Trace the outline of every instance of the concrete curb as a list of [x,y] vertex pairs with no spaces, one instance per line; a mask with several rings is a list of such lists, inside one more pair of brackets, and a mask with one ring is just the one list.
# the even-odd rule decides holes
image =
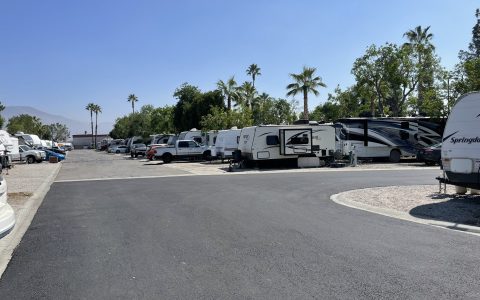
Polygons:
[[35,191],[31,197],[26,201],[26,205],[16,214],[16,223],[13,229],[8,236],[0,240],[0,279],[8,264],[12,257],[14,251],[20,242],[23,236],[29,227],[38,209],[42,203],[44,198],[58,174],[61,168],[62,164],[58,162],[57,167]]
[[341,193],[335,194],[330,197],[331,200],[338,204],[357,209],[390,217],[403,220],[436,227],[446,229],[457,231],[474,235],[480,236],[480,227],[473,226],[462,224],[444,221],[434,220],[430,220],[419,218],[413,216],[408,213],[387,208],[377,207],[354,201],[345,198],[346,191]]

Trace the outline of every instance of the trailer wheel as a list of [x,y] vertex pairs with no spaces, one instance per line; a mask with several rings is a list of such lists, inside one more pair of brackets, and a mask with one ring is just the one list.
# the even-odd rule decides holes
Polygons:
[[26,160],[27,164],[31,164],[35,163],[35,157],[33,156],[27,156]]
[[400,161],[401,154],[399,150],[395,149],[393,150],[391,150],[389,158],[390,162],[397,163]]
[[170,153],[166,153],[162,155],[162,159],[165,164],[166,162],[166,164],[171,162],[172,160],[172,155]]
[[465,187],[459,186],[455,186],[455,193],[458,194],[462,194],[460,195],[466,194],[467,190],[467,188]]

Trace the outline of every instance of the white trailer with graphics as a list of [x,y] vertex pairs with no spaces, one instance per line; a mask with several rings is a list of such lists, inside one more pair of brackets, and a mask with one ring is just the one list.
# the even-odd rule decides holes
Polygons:
[[333,126],[329,125],[266,125],[264,126],[255,126],[243,128],[240,133],[238,149],[241,153],[242,159],[253,161],[278,160],[297,160],[299,166],[320,166],[320,159],[326,159],[333,156],[335,149],[335,130]]
[[459,98],[452,109],[447,121],[443,137],[441,152],[443,169],[446,176],[446,183],[455,185],[457,188],[457,193],[465,193],[468,187],[472,189],[475,194],[480,188],[480,92],[473,92],[464,95]]

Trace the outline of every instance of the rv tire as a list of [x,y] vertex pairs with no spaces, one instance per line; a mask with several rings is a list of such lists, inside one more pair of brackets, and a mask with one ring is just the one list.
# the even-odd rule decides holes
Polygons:
[[389,161],[394,163],[398,163],[400,161],[401,155],[400,151],[397,149],[393,149],[395,150],[391,150],[389,158]]
[[172,160],[172,155],[170,153],[166,153],[162,155],[162,159],[165,164],[166,162],[166,164],[171,162]]

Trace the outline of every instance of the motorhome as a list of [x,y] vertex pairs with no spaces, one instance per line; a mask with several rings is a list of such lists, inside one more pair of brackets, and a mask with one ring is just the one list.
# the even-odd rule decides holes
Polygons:
[[343,155],[349,155],[352,151],[360,158],[387,158],[392,162],[399,162],[402,157],[416,157],[418,150],[421,148],[433,145],[440,142],[443,131],[443,121],[426,118],[349,118],[337,120],[335,124],[337,141],[337,146]]
[[193,140],[200,144],[205,144],[206,138],[205,134],[202,133],[202,131],[195,128],[192,128],[192,129],[188,131],[184,131],[179,134],[178,139],[179,140]]
[[241,129],[233,128],[229,130],[223,130],[219,131],[216,139],[215,148],[216,155],[222,160],[232,158],[234,151],[238,149],[238,142],[239,144]]
[[461,96],[454,105],[448,118],[443,136],[441,152],[443,169],[448,180],[448,183],[455,185],[458,193],[465,193],[467,188],[480,189],[480,92],[473,92]]
[[[333,156],[335,149],[335,130],[333,126],[329,125],[266,125],[264,126],[258,126],[246,127],[241,130],[238,147],[241,152],[242,159],[254,161],[271,160],[284,160],[288,159],[295,160],[299,162],[307,160],[313,162],[313,166],[320,166],[320,159],[325,160]],[[311,160],[312,156],[315,159]]]

